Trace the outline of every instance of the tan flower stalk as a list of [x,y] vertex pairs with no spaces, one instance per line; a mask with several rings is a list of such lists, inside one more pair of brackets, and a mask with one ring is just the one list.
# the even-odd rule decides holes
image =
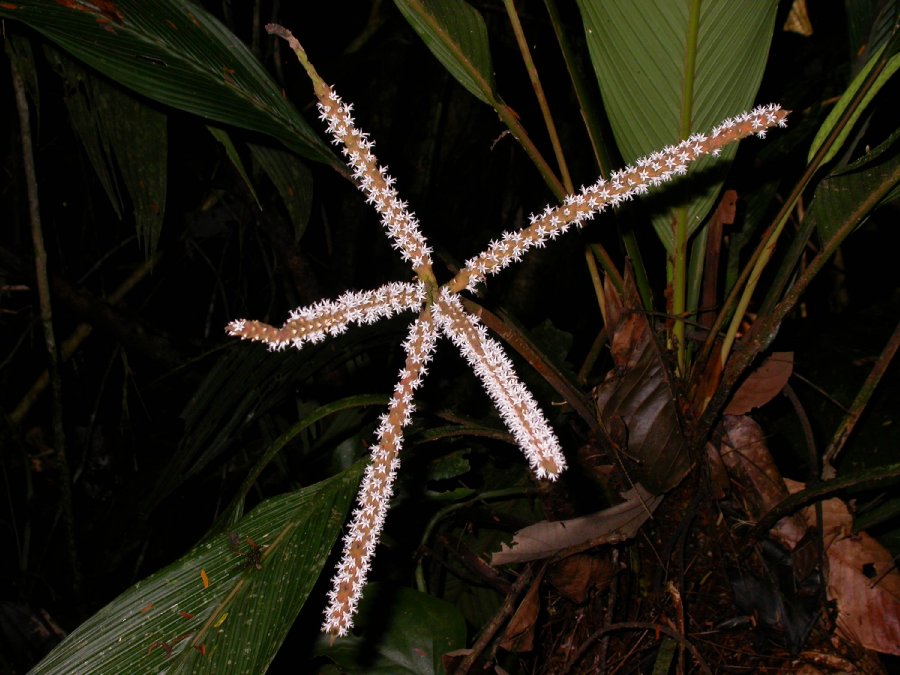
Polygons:
[[539,248],[567,231],[572,224],[579,226],[610,206],[614,207],[687,172],[688,165],[707,154],[717,156],[726,145],[752,134],[764,139],[767,128],[785,125],[786,112],[777,105],[768,105],[726,120],[711,131],[709,135],[696,134],[676,145],[667,147],[637,161],[635,166],[629,166],[613,173],[608,181],[602,179],[565,198],[562,205],[554,207],[548,206],[539,214],[530,215],[530,226],[515,232],[504,232],[499,241],[493,241],[486,251],[467,261],[465,267],[447,286],[455,292],[465,289],[472,290],[489,275],[493,275],[520,259],[530,248]]
[[394,246],[411,265],[419,280],[415,283],[391,283],[373,291],[351,292],[295,310],[281,329],[255,321],[237,320],[227,326],[229,334],[267,343],[273,349],[302,345],[344,332],[350,323],[367,324],[406,310],[421,310],[404,343],[406,361],[388,409],[381,419],[352,520],[344,541],[343,554],[332,582],[323,630],[334,636],[345,635],[350,629],[389,504],[398,465],[404,427],[411,421],[414,394],[426,373],[439,329],[452,340],[481,381],[537,476],[555,479],[566,466],[557,438],[531,394],[517,376],[507,355],[476,318],[465,311],[457,296],[521,258],[530,249],[542,246],[566,232],[572,223],[579,226],[609,206],[616,206],[686,171],[689,164],[705,154],[717,155],[724,146],[748,135],[764,136],[766,128],[784,125],[785,112],[777,106],[766,106],[723,122],[707,136],[699,134],[638,161],[636,167],[628,167],[568,197],[561,206],[544,208],[525,229],[505,233],[483,253],[471,259],[453,280],[439,288],[431,270],[430,250],[417,222],[393,187],[393,180],[378,163],[367,135],[355,127],[350,110],[316,72],[297,40],[284,27],[269,24],[267,30],[286,39],[312,80],[322,118],[346,157],[357,185],[377,211]]
[[444,334],[458,347],[475,374],[480,378],[491,399],[525,455],[538,478],[556,479],[566,466],[559,442],[529,390],[518,378],[511,362],[499,343],[488,336],[486,328],[473,316],[465,311],[457,295],[445,288],[432,308],[435,319]]
[[425,302],[425,286],[421,283],[407,283],[393,282],[371,291],[356,292],[350,291],[333,300],[323,300],[309,306],[298,308],[292,311],[288,320],[280,329],[261,322],[242,319],[233,321],[227,325],[226,330],[230,335],[249,340],[269,343],[270,349],[280,350],[289,345],[299,349],[303,344],[320,342],[328,336],[335,336],[347,331],[347,324],[354,323],[358,325],[371,324],[407,310],[419,310]]
[[419,224],[414,214],[409,212],[393,186],[395,181],[387,172],[387,167],[380,167],[372,151],[375,143],[368,139],[368,135],[357,128],[351,116],[352,106],[345,103],[319,75],[308,59],[301,45],[288,30],[275,24],[267,24],[266,30],[285,39],[307,72],[313,84],[321,119],[327,122],[327,132],[332,134],[334,143],[342,146],[342,152],[353,172],[353,177],[358,187],[367,197],[367,203],[373,204],[378,213],[395,249],[399,250],[403,259],[411,263],[417,274],[425,281],[434,281],[431,269],[431,249],[419,229]]
[[437,335],[429,310],[424,310],[413,324],[404,346],[407,356],[387,412],[382,417],[376,434],[377,442],[371,449],[371,461],[364,475],[350,527],[344,538],[343,554],[332,580],[332,590],[328,593],[329,604],[325,612],[324,631],[337,636],[345,635],[350,628],[387,512],[399,463],[399,454],[403,440],[403,427],[409,424],[414,407],[413,395],[426,373],[426,364],[431,360]]

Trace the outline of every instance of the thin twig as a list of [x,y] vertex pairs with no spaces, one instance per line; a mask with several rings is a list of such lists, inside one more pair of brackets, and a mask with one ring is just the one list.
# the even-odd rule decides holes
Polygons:
[[896,353],[900,342],[900,321],[891,336],[859,391],[850,408],[834,435],[832,440],[827,449],[823,458],[822,478],[826,480],[833,478],[836,474],[833,464],[834,460],[841,451],[857,423],[873,393]]
[[63,396],[58,351],[53,328],[49,275],[47,269],[47,255],[42,233],[36,172],[30,125],[29,109],[24,83],[17,67],[17,60],[7,42],[7,47],[19,121],[22,146],[23,167],[25,175],[36,270],[36,281],[48,360],[48,367],[52,393],[52,403],[51,407],[53,438],[59,469],[60,504],[64,525],[67,551],[71,568],[73,594],[80,593],[81,575],[76,543],[74,514],[72,500],[71,478],[66,456],[63,420]]
[[712,671],[696,647],[683,635],[665,625],[641,622],[621,622],[604,626],[591,634],[579,648],[572,660],[570,666],[566,673],[571,672],[574,665],[580,660],[595,641],[606,634],[611,632],[627,630],[639,630],[652,631],[665,634],[678,642],[690,651],[700,669],[705,673],[712,675]]
[[469,652],[463,658],[454,671],[454,675],[466,675],[500,628],[513,612],[516,601],[521,593],[531,580],[533,576],[534,564],[529,563],[524,568],[510,590],[501,606],[494,616],[485,626]]
[[810,464],[809,473],[810,478],[815,478],[818,473],[818,455],[813,431],[811,423],[803,405],[789,383],[784,386],[783,392],[793,407],[801,426],[807,450],[807,457]]
[[504,0],[504,5],[507,11],[516,40],[538,102],[558,165],[562,182],[568,194],[574,193],[574,188],[553,118],[534,62],[516,9],[514,0]]

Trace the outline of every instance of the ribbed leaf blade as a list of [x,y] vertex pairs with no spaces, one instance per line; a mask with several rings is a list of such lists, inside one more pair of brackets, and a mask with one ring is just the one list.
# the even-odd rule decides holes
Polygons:
[[[636,3],[629,0],[579,0],[589,50],[614,135],[627,163],[695,132],[704,132],[723,119],[751,108],[760,83],[769,48],[777,4],[775,0],[752,2],[705,2],[700,4],[697,31],[692,31],[690,20],[691,3],[658,0]],[[718,181],[705,180],[701,195],[692,189],[688,218],[688,233],[695,231],[713,204],[722,180],[717,174]],[[654,225],[667,250],[672,251],[671,215],[655,219]],[[712,164],[734,156],[734,145],[719,157],[698,162],[693,173],[702,175]],[[688,51],[696,50],[695,67],[689,74],[686,67]]]
[[0,4],[0,17],[23,22],[89,65],[122,85],[154,100],[216,122],[261,132],[275,137],[291,149],[307,157],[340,167],[338,159],[285,98],[265,70],[243,43],[202,7],[187,0],[120,0],[116,3],[50,2],[43,0],[23,0],[19,2]]
[[232,532],[219,534],[197,545],[179,560],[129,589],[73,632],[31,671],[35,674],[87,672],[96,673],[265,673],[318,577],[340,530],[363,469],[359,464],[336,476],[299,491],[267,500],[237,524]]

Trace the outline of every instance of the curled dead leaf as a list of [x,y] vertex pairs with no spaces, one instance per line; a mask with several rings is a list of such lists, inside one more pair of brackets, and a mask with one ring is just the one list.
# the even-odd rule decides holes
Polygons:
[[548,558],[558,553],[584,545],[594,546],[622,541],[634,536],[643,523],[648,519],[663,497],[650,494],[641,484],[622,494],[624,502],[590,515],[562,521],[543,521],[522,529],[515,534],[511,547],[501,543],[501,550],[492,554],[491,565],[499,565]]
[[774,352],[756,369],[747,377],[735,393],[724,412],[727,415],[743,415],[755,408],[763,406],[780,393],[788,382],[793,370],[793,352]]

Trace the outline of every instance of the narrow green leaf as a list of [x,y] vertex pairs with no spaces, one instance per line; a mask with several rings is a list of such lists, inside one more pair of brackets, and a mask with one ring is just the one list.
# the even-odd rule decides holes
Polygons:
[[277,190],[286,208],[293,225],[295,241],[299,241],[305,231],[308,222],[312,204],[313,188],[312,174],[297,156],[289,152],[252,143],[249,146],[255,162],[268,176]]
[[496,97],[487,31],[483,18],[477,10],[463,0],[395,0],[395,4],[432,53],[461,85],[481,101],[494,106]]
[[302,155],[340,168],[342,164],[287,100],[262,66],[242,42],[199,5],[188,0],[119,0],[115,3],[51,2],[44,0],[21,0],[0,5],[0,17],[23,22],[89,65],[120,84],[152,99],[216,122],[261,132],[272,136]]
[[[881,57],[889,45],[885,45],[875,53],[862,70],[858,73],[829,114],[818,131],[809,149],[808,161],[811,161],[834,128],[840,123],[841,130],[820,164],[828,163],[844,146],[849,135],[873,98],[891,78],[900,66],[900,54],[896,54],[889,59],[873,82],[868,82],[873,70],[881,65]],[[863,86],[868,83],[868,88],[853,109],[849,109]]]
[[236,525],[233,532],[220,534],[197,545],[181,559],[132,587],[75,630],[38,665],[31,673],[263,673],[274,657],[319,576],[342,525],[362,473],[361,463],[345,472],[300,491],[267,500]]
[[206,126],[211,134],[223,147],[232,165],[239,175],[251,194],[259,209],[262,210],[262,206],[257,195],[251,179],[247,173],[239,154],[227,131],[221,128],[210,125]]

